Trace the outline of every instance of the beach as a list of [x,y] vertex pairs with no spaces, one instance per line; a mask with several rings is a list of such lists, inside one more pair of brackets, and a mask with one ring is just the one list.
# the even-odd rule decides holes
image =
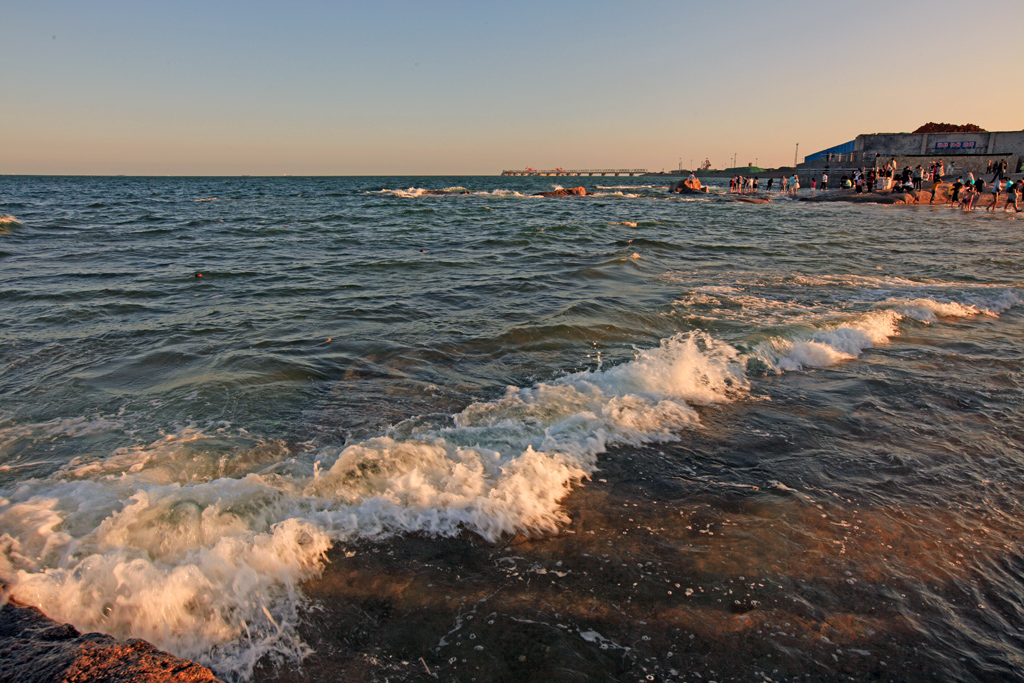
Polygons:
[[545,197],[553,179],[496,177],[130,178],[17,176],[0,178],[0,262],[5,268],[0,415],[0,576],[7,595],[81,631],[138,639],[204,666],[225,681],[848,681],[1021,681],[1024,652],[1024,476],[1024,261],[1017,213],[954,211],[926,200],[898,207],[833,191],[752,205],[728,200],[728,180],[705,196],[675,195],[656,177],[585,179],[586,196]]

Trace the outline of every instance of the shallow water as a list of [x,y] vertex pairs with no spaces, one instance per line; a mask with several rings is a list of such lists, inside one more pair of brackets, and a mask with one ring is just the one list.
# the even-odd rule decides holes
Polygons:
[[781,200],[763,206],[674,197],[650,179],[581,179],[595,197],[547,199],[528,196],[552,188],[549,178],[0,178],[0,353],[0,574],[14,596],[82,629],[141,638],[211,666],[224,678],[320,680],[1024,680],[1024,612],[1022,400],[1024,262],[1016,214],[964,214],[941,207],[810,204]]

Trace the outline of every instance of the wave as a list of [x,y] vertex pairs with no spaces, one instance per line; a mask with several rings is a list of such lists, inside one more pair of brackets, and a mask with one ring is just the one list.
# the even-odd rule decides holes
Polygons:
[[[300,659],[309,652],[297,632],[302,582],[320,574],[329,548],[414,531],[449,537],[467,531],[492,541],[511,534],[551,534],[567,522],[561,499],[596,471],[598,456],[614,446],[671,442],[702,425],[698,408],[745,400],[751,392],[747,372],[753,362],[778,373],[830,366],[850,360],[900,334],[900,323],[907,318],[928,325],[943,319],[998,314],[1024,302],[1018,290],[975,290],[959,298],[891,297],[868,304],[866,310],[820,314],[743,350],[703,332],[676,334],[617,366],[576,372],[528,387],[508,387],[499,399],[472,403],[440,427],[412,419],[372,438],[340,447],[295,446],[255,438],[224,423],[186,427],[100,458],[77,458],[52,477],[22,482],[0,495],[0,578],[17,598],[83,630],[143,638],[172,653],[202,662],[227,679],[246,679],[262,657]],[[132,435],[132,416],[119,414],[7,427],[0,431],[0,456],[24,439],[77,438],[119,430]],[[699,295],[717,297],[744,295],[739,285],[705,285]]]
[[423,196],[427,193],[427,190],[423,188],[408,188],[406,189],[383,189],[376,193],[378,194],[391,195],[404,198],[417,198]]
[[900,334],[899,322],[908,318],[926,324],[936,323],[942,318],[965,318],[983,315],[997,317],[1003,312],[1024,303],[1024,298],[1016,291],[1003,291],[993,298],[987,299],[974,295],[975,302],[940,301],[928,298],[903,299],[893,298],[875,304],[875,310],[855,315],[846,321],[827,323],[812,332],[796,332],[788,336],[778,336],[755,346],[751,356],[777,372],[828,367],[860,356],[864,350],[885,344],[892,338]]
[[[693,333],[670,338],[619,366],[576,373],[527,388],[509,387],[500,399],[468,405],[447,427],[429,430],[401,424],[390,433],[339,449],[292,454],[257,443],[230,459],[254,469],[212,476],[222,467],[224,428],[184,428],[151,443],[119,451],[99,461],[70,463],[57,477],[21,483],[14,491],[0,491],[0,575],[17,597],[82,630],[145,638],[170,652],[205,663],[227,678],[247,678],[261,656],[301,658],[307,650],[295,631],[301,582],[319,573],[330,545],[417,531],[450,537],[466,529],[492,541],[505,534],[553,532],[567,521],[559,503],[574,485],[594,473],[598,455],[612,445],[673,441],[682,430],[700,425],[696,406],[728,402],[744,396],[748,388],[737,350],[702,333]],[[63,428],[55,425],[30,431],[46,433]],[[197,469],[193,462],[204,457],[212,462]],[[114,422],[93,420],[98,430]]]
[[10,234],[11,230],[22,225],[18,219],[12,215],[8,214],[0,215],[0,234]]
[[596,189],[607,190],[628,190],[651,189],[668,189],[668,185],[617,185],[609,186],[595,185]]

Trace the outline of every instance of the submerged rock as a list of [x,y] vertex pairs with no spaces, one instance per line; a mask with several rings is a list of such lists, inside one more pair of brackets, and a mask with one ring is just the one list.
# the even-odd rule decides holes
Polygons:
[[82,634],[69,624],[61,624],[48,618],[39,609],[12,601],[0,608],[0,683],[86,683],[96,681],[115,683],[219,683],[210,670],[193,662],[173,656],[140,639],[120,641],[110,636],[97,633]]
[[578,196],[585,196],[588,194],[585,188],[581,186],[573,188],[562,189],[551,191],[535,193],[534,196],[553,197]]

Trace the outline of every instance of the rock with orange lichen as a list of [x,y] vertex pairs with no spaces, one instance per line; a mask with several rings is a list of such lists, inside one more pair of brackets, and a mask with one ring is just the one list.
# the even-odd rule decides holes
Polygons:
[[695,194],[708,193],[708,188],[703,186],[699,180],[695,177],[673,183],[669,190],[674,193],[687,194]]
[[0,683],[171,683],[219,683],[217,679],[208,668],[163,652],[144,640],[119,641],[111,636],[96,633],[82,634],[69,624],[61,624],[50,619],[36,608],[12,601],[0,608]]

